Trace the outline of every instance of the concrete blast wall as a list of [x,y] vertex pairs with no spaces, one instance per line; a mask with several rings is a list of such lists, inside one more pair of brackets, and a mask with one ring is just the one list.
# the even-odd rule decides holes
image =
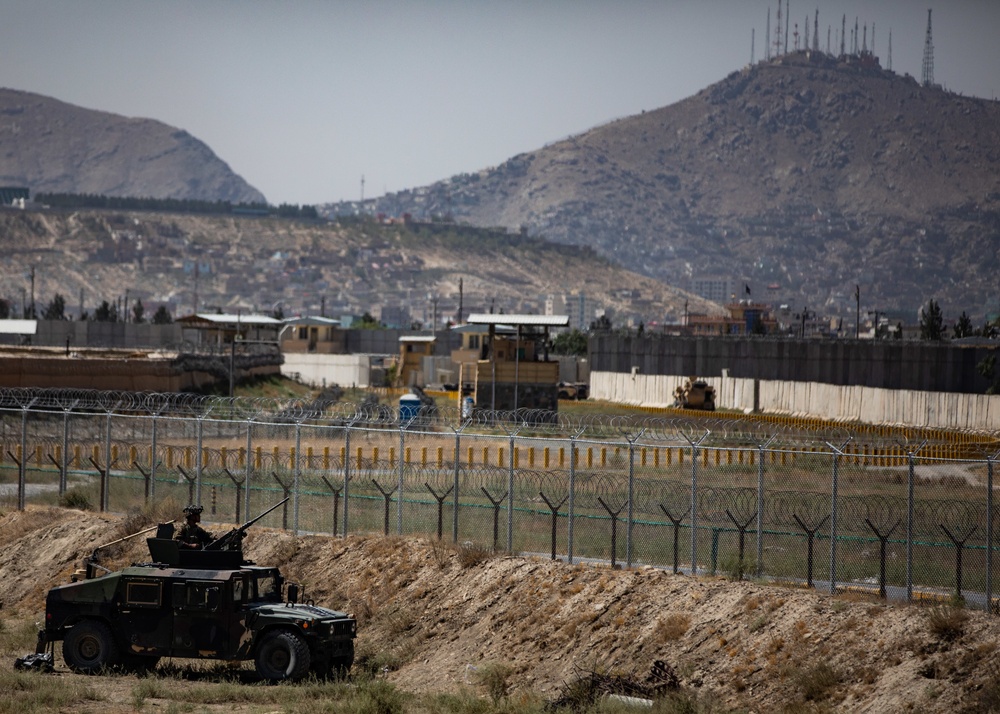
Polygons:
[[281,369],[282,374],[299,380],[312,386],[321,387],[337,384],[343,387],[368,387],[371,379],[371,356],[364,354],[339,354],[335,355],[314,353],[286,353]]
[[[962,394],[835,385],[812,382],[760,380],[757,409],[765,413],[807,416],[833,420],[857,421],[876,424],[898,424],[934,428],[1000,431],[1000,395]],[[591,396],[595,399],[651,407],[668,407],[672,405],[674,389],[686,380],[688,376],[670,375],[650,375],[592,371],[590,384]],[[716,390],[716,404],[719,409],[754,410],[754,379],[723,376],[705,378]]]

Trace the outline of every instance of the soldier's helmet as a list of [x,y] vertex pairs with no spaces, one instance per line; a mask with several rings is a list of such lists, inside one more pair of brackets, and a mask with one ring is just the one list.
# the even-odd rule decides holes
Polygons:
[[203,506],[189,505],[183,509],[183,513],[187,516],[188,515],[200,515],[203,511]]

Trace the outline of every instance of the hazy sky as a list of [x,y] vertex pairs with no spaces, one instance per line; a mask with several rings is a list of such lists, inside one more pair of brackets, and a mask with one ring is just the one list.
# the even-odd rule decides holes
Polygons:
[[[763,58],[767,7],[771,7],[772,40],[778,1],[736,0],[536,0],[532,2],[417,0],[262,1],[246,0],[0,0],[0,86],[32,91],[89,108],[160,120],[188,131],[203,141],[272,203],[313,203],[359,198],[364,174],[366,198],[499,164],[510,157],[620,117],[671,104],[719,80],[751,61],[751,29],[756,28],[756,58]],[[935,80],[953,91],[990,98],[1000,95],[1000,0],[951,0],[934,8]],[[928,4],[910,0],[862,1],[791,0],[791,22],[801,30],[818,6],[822,49],[831,25],[834,44],[843,14],[875,27],[875,50],[886,67],[891,28],[893,70],[920,77]]]

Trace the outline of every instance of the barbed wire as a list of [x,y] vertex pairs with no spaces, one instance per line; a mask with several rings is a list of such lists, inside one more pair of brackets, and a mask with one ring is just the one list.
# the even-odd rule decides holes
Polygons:
[[[189,419],[372,429],[405,429],[412,432],[479,433],[543,437],[548,436],[585,441],[637,442],[645,445],[678,446],[692,445],[782,449],[787,447],[830,453],[830,444],[864,444],[873,451],[905,453],[917,452],[927,439],[918,441],[904,430],[887,434],[871,433],[849,425],[809,426],[777,423],[746,416],[709,416],[570,414],[537,409],[510,411],[475,409],[470,414],[457,405],[423,405],[414,412],[375,401],[357,403],[325,397],[229,397],[183,393],[109,391],[71,389],[0,388],[0,412],[17,411]],[[965,445],[971,457],[992,458],[1000,451],[1000,435],[984,431]]]

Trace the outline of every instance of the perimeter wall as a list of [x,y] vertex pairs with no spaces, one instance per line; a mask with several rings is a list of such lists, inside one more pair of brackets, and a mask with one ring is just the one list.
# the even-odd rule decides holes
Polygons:
[[[896,424],[934,428],[1000,431],[1000,395],[965,394],[836,385],[813,382],[797,382],[734,377],[724,374],[720,376],[699,375],[715,388],[717,408],[803,416],[877,424]],[[654,375],[591,371],[591,398],[648,407],[672,407],[675,388],[684,383],[689,375]]]

